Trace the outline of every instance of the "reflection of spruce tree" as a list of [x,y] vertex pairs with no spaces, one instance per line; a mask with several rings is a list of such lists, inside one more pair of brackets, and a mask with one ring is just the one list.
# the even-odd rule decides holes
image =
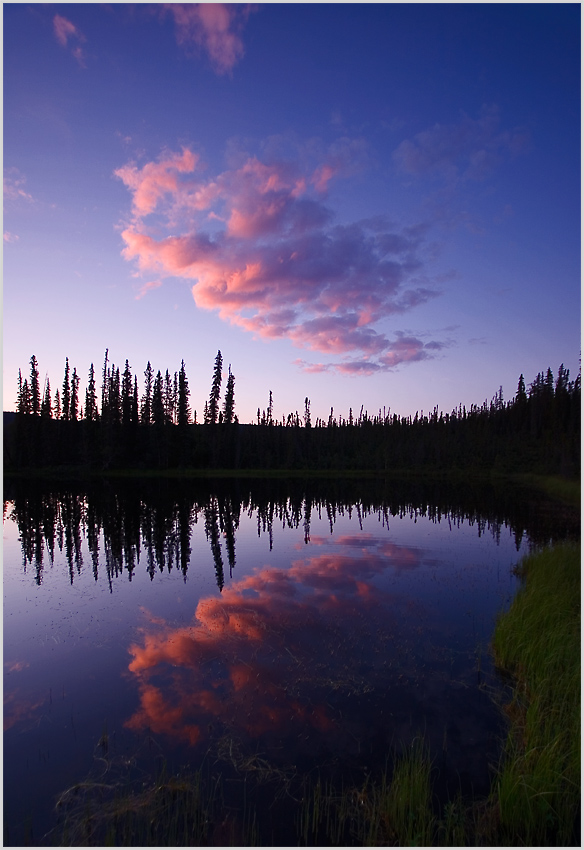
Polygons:
[[234,515],[231,497],[224,499],[219,497],[218,501],[219,507],[220,528],[225,538],[228,560],[230,571],[230,579],[232,576],[236,561],[235,552],[235,530],[239,523],[239,514]]
[[303,525],[304,527],[304,543],[310,543],[310,525],[312,506],[312,499],[308,495],[305,502],[304,521]]
[[224,585],[224,571],[221,551],[218,510],[217,501],[216,497],[211,497],[208,506],[204,507],[205,521],[205,533],[207,538],[210,542],[212,552],[216,575],[217,584],[221,592]]
[[156,571],[156,562],[153,541],[153,517],[154,513],[151,503],[148,501],[142,502],[140,523],[142,539],[146,549],[147,565],[147,571],[152,582]]
[[65,542],[65,551],[67,562],[69,567],[70,583],[73,584],[74,576],[74,565],[79,575],[83,562],[81,546],[81,521],[82,517],[80,501],[79,497],[69,491],[64,494],[61,500],[61,517],[64,528]]
[[190,543],[192,524],[192,505],[190,500],[186,497],[182,497],[179,501],[177,518],[178,528],[178,538],[179,548],[180,568],[186,582],[188,567],[190,561],[191,551]]
[[86,533],[89,551],[91,555],[94,579],[98,581],[99,557],[99,542],[100,526],[94,499],[88,500],[87,510],[85,515]]

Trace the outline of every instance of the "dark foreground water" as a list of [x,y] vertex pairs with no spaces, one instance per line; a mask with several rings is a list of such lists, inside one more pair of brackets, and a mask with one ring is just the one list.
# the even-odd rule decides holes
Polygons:
[[5,845],[46,844],[58,840],[56,802],[59,794],[83,779],[110,781],[112,772],[147,783],[165,761],[169,770],[203,771],[210,782],[221,776],[224,805],[237,821],[242,782],[255,797],[260,842],[290,844],[288,816],[293,817],[295,783],[320,777],[338,787],[362,786],[366,776],[376,777],[418,735],[423,735],[435,760],[438,794],[486,794],[504,731],[496,697],[503,687],[493,670],[488,646],[497,613],[508,607],[517,586],[511,570],[528,547],[568,534],[576,520],[521,492],[503,490],[372,482],[239,481],[234,482],[136,481],[87,486],[5,483],[4,524],[4,811]]

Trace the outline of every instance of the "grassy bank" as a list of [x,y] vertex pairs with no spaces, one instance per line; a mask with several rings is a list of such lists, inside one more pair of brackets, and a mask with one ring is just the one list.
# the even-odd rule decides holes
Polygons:
[[496,792],[503,843],[516,843],[518,836],[525,845],[557,844],[564,845],[574,842],[574,829],[580,813],[580,644],[580,545],[575,543],[565,543],[526,558],[517,568],[526,581],[508,612],[499,618],[493,640],[496,663],[514,676],[514,701],[507,707],[511,722],[504,763],[496,784]]

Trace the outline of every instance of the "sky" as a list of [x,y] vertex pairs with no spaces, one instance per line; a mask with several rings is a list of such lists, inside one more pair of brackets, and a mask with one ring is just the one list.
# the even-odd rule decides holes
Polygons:
[[528,385],[540,371],[564,365],[575,378],[580,359],[580,4],[46,4],[3,4],[4,91],[3,337],[3,410],[15,409],[19,367],[26,378],[33,353],[53,392],[62,384],[66,357],[80,376],[82,402],[91,362],[100,375],[105,354],[122,372],[127,358],[142,391],[146,365],[174,374],[184,360],[193,407],[201,421],[218,349],[235,378],[235,410],[241,422],[252,422],[273,393],[274,418],[303,410],[308,396],[313,420],[366,408],[371,415],[384,408],[403,416],[489,401],[502,386],[505,401],[515,394],[520,372]]

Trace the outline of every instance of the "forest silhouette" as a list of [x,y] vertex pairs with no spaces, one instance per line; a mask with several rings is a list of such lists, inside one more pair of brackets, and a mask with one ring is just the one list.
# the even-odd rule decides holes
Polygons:
[[256,424],[239,423],[236,411],[234,376],[229,365],[225,395],[221,401],[223,362],[220,350],[215,358],[209,397],[205,402],[202,423],[191,410],[189,387],[184,360],[176,373],[155,371],[148,361],[142,394],[127,360],[123,370],[110,363],[106,349],[99,402],[94,365],[90,366],[84,405],[79,396],[79,375],[66,358],[63,382],[53,397],[48,377],[41,392],[37,357],[31,356],[29,377],[23,378],[19,369],[16,414],[4,413],[4,463],[6,472],[62,468],[102,472],[118,470],[179,470],[372,471],[385,473],[399,471],[488,471],[578,475],[580,468],[580,419],[581,375],[572,380],[562,363],[555,378],[550,367],[527,386],[521,374],[514,398],[504,402],[501,387],[491,400],[443,413],[438,408],[402,418],[385,409],[372,416],[361,408],[357,416],[351,408],[346,418],[331,411],[327,420],[311,418],[310,401],[306,396],[302,416],[296,411],[276,420],[273,414],[273,394],[269,391],[267,409],[258,408]]

